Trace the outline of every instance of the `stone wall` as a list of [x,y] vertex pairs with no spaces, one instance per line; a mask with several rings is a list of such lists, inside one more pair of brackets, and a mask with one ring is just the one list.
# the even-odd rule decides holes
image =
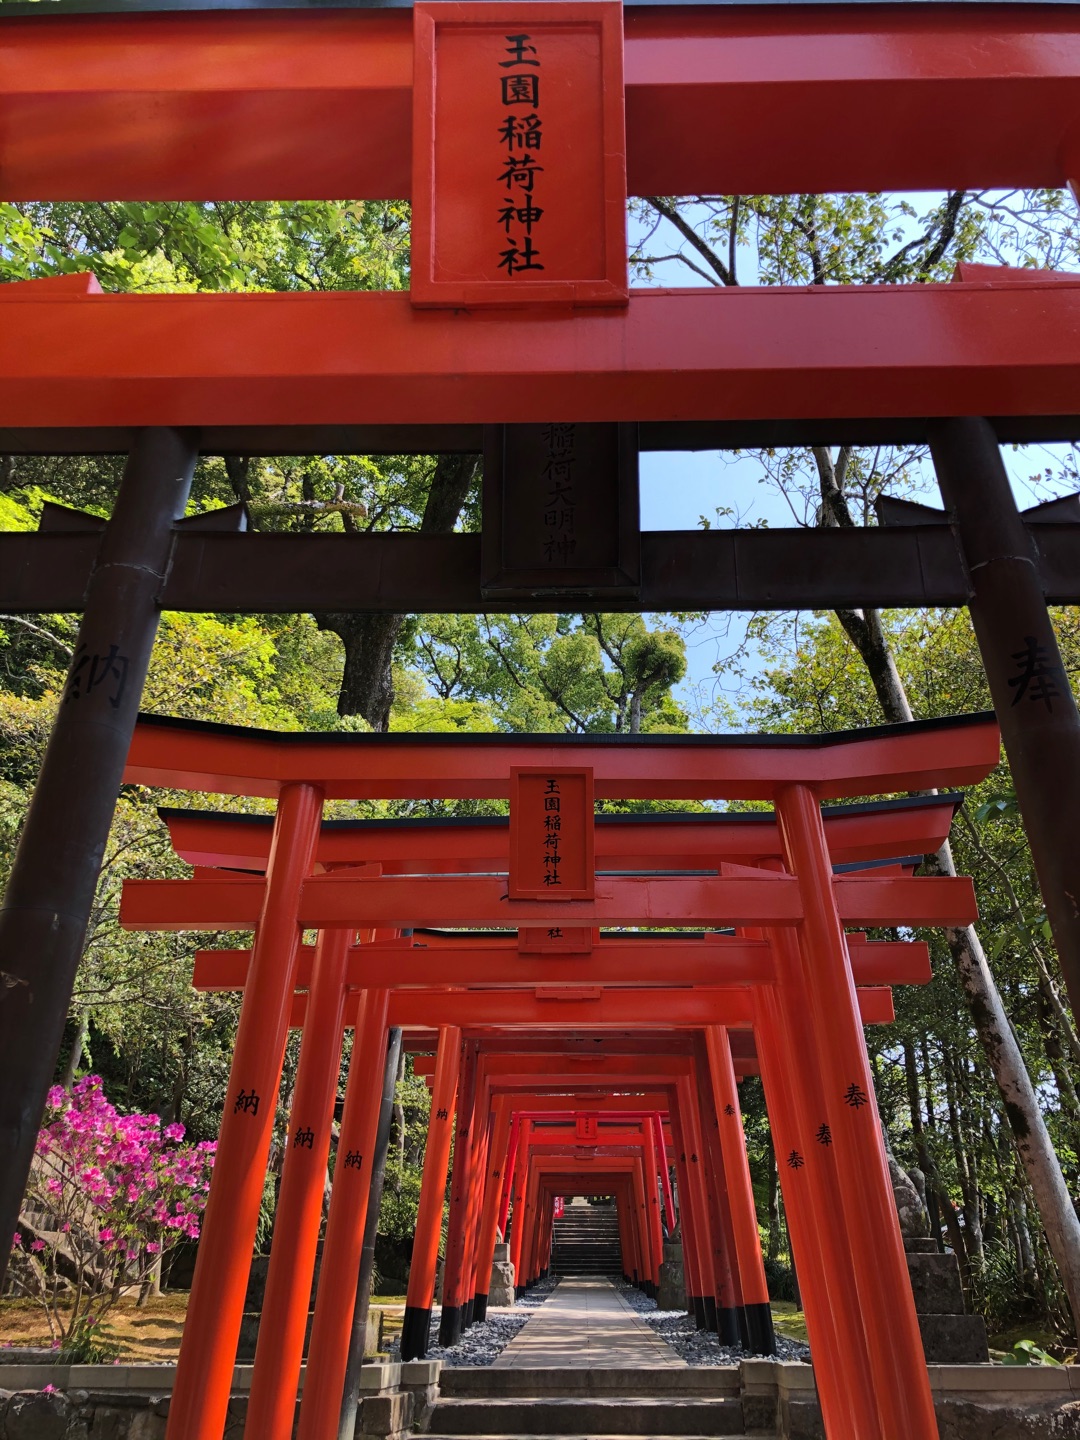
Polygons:
[[[164,1440],[175,1366],[69,1366],[0,1366],[0,1440]],[[357,1435],[398,1440],[427,1419],[436,1396],[440,1361],[421,1361],[404,1364],[376,1364],[363,1367]],[[224,1440],[243,1440],[251,1366],[236,1366]]]
[[[0,1440],[164,1440],[174,1367],[55,1366],[0,1366]],[[940,1366],[929,1366],[942,1440],[1080,1440],[1080,1367]],[[748,1360],[730,1374],[740,1393],[744,1434],[778,1440],[825,1440],[811,1366],[767,1360]],[[438,1393],[439,1361],[365,1365],[357,1437],[400,1440],[427,1421]],[[238,1366],[224,1440],[242,1440],[252,1367]]]
[[[1014,1367],[979,1365],[929,1365],[941,1440],[1080,1440],[1080,1367]],[[775,1437],[779,1440],[826,1440],[811,1366],[766,1360],[742,1361],[742,1398],[746,1434]]]

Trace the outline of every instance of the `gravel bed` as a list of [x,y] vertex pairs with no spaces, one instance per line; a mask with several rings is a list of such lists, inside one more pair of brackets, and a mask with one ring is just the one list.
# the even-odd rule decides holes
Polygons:
[[[750,1358],[741,1346],[723,1346],[714,1332],[698,1330],[694,1321],[685,1310],[659,1312],[654,1301],[635,1288],[619,1280],[612,1280],[625,1300],[658,1335],[663,1339],[690,1365],[701,1366],[736,1365],[741,1359]],[[803,1343],[776,1335],[777,1358],[786,1361],[810,1361],[809,1347]]]
[[[549,1297],[558,1282],[553,1277],[537,1284],[510,1310],[489,1311],[486,1320],[470,1327],[457,1344],[451,1347],[443,1347],[436,1342],[429,1345],[427,1359],[440,1359],[447,1368],[490,1366],[510,1341],[517,1335],[537,1308]],[[441,1309],[437,1306],[433,1308],[430,1333],[434,1340],[438,1333]],[[387,1348],[390,1360],[395,1362],[399,1359],[400,1343],[396,1337]]]

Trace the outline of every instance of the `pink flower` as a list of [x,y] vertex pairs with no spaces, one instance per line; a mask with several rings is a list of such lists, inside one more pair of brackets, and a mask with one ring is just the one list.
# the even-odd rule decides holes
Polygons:
[[165,1127],[163,1134],[165,1139],[179,1141],[183,1139],[187,1129],[180,1123],[175,1122]]
[[108,1244],[114,1240],[114,1231],[110,1228],[104,1228],[99,1231],[98,1238],[102,1244]]
[[13,1239],[13,1246],[17,1247],[22,1245],[22,1237],[19,1232],[15,1232]]
[[54,1177],[47,1180],[47,1188],[50,1194],[57,1195],[62,1194],[62,1184],[60,1180]]
[[47,1384],[42,1389],[41,1393],[48,1394],[52,1394],[59,1393],[57,1387],[51,1384]]
[[147,1243],[145,1248],[147,1253],[152,1254],[157,1254],[161,1249],[161,1245],[155,1241],[151,1241]]
[[45,1242],[40,1239],[35,1239],[30,1246],[31,1251],[38,1253],[43,1252],[46,1248]]

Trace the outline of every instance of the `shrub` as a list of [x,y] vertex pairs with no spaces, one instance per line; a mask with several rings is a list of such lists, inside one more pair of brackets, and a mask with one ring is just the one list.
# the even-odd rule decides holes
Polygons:
[[72,1358],[102,1360],[117,1353],[101,1327],[104,1316],[126,1290],[148,1286],[158,1262],[182,1241],[197,1239],[216,1149],[214,1141],[183,1146],[184,1126],[174,1123],[163,1128],[157,1115],[120,1115],[106,1099],[99,1076],[87,1076],[76,1082],[70,1095],[58,1086],[50,1090],[25,1203],[25,1212],[36,1216],[15,1237],[32,1290],[45,1309],[54,1348],[65,1350]]

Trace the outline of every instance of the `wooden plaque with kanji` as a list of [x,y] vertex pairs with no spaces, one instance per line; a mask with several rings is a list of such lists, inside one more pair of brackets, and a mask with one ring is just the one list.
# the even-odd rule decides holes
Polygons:
[[412,300],[426,306],[622,305],[628,301],[622,6],[609,0],[584,0],[580,3],[509,4],[496,0],[418,4],[414,7],[415,52],[412,223]]
[[592,768],[558,769],[515,767],[511,771],[510,798],[510,852],[508,894],[511,900],[536,900],[555,901],[592,900],[595,892],[594,843],[594,789]]

